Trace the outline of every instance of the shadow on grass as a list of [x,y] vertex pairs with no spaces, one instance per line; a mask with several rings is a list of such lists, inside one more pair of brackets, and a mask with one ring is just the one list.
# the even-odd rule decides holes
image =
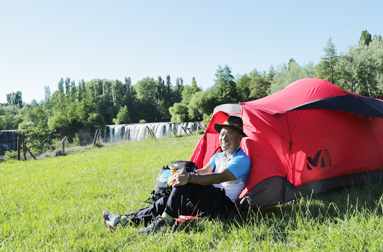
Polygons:
[[273,234],[272,236],[275,241],[285,241],[286,236],[290,233],[302,228],[319,227],[323,225],[337,224],[338,222],[345,223],[350,219],[355,217],[363,219],[369,219],[369,218],[383,215],[383,201],[382,197],[383,187],[383,183],[372,183],[370,184],[344,187],[332,190],[328,192],[319,194],[313,194],[309,196],[299,198],[290,202],[281,205],[264,208],[254,209],[241,212],[241,217],[234,221],[239,228],[245,228],[250,225],[261,225],[265,227]]

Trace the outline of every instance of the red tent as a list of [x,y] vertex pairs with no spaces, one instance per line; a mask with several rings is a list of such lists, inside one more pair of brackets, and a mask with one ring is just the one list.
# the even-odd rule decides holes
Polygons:
[[302,195],[307,195],[313,192],[318,193],[346,185],[353,185],[380,180],[382,176],[383,160],[383,102],[379,100],[365,97],[346,91],[324,80],[316,79],[303,79],[297,81],[280,91],[259,100],[237,104],[228,104],[219,106],[215,109],[214,114],[194,152],[191,159],[200,168],[204,166],[215,152],[219,151],[218,135],[213,128],[214,123],[223,123],[230,114],[241,116],[244,123],[244,132],[249,136],[242,140],[241,146],[251,159],[252,163],[252,170],[245,188],[241,194],[240,199],[247,196],[248,202],[252,207],[263,207],[285,202]]

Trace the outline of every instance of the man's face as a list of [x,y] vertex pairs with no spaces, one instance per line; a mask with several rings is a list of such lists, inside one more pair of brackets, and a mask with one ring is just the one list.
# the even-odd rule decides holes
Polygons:
[[227,153],[232,154],[236,150],[240,143],[242,138],[242,134],[240,132],[233,128],[224,126],[221,130],[219,138],[219,142],[222,149],[222,151],[224,151]]

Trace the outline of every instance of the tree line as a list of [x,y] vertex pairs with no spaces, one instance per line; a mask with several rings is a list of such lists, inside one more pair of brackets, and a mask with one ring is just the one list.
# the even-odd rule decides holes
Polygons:
[[351,45],[348,51],[338,54],[335,46],[330,38],[324,48],[324,54],[317,66],[310,62],[305,65],[299,65],[292,57],[287,63],[280,65],[275,69],[272,65],[268,71],[259,72],[255,69],[249,73],[233,76],[229,66],[219,66],[215,73],[214,84],[205,90],[198,86],[194,76],[189,84],[185,85],[182,78],[177,78],[174,85],[169,74],[164,80],[160,75],[156,80],[151,77],[147,77],[132,85],[130,77],[126,77],[124,81],[117,80],[95,79],[88,82],[82,80],[77,83],[69,78],[61,79],[58,83],[58,89],[52,94],[49,87],[45,87],[45,99],[39,102],[34,100],[29,104],[22,102],[22,91],[7,94],[7,104],[0,104],[0,130],[9,129],[25,129],[31,126],[36,126],[42,121],[46,121],[49,127],[53,129],[97,126],[103,128],[108,124],[124,124],[129,123],[171,121],[178,122],[201,120],[209,120],[215,106],[222,104],[244,102],[261,98],[278,91],[295,81],[304,78],[318,78],[327,80],[343,89],[369,97],[383,99],[383,43],[381,35],[372,35],[366,30],[362,32],[358,45]]

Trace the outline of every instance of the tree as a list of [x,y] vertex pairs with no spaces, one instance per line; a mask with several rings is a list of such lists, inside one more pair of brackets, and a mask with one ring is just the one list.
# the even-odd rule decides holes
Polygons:
[[130,92],[131,84],[131,78],[129,77],[125,77],[125,85],[127,90],[126,90],[128,94]]
[[252,99],[259,99],[264,97],[268,95],[268,91],[271,84],[270,80],[267,77],[263,76],[254,76],[250,81],[249,87],[250,93],[249,98]]
[[97,105],[90,98],[90,92],[89,92],[85,90],[82,101],[75,106],[75,112],[76,118],[74,122],[72,124],[73,126],[77,125],[86,126],[84,127],[96,126],[101,127],[99,128],[104,129],[106,125],[105,122],[104,118],[97,110]]
[[184,122],[188,121],[188,107],[185,105],[181,103],[174,103],[174,105],[173,106],[169,108],[170,116],[171,114],[171,121],[174,122]]
[[240,101],[244,102],[249,100],[250,92],[249,88],[250,82],[251,79],[250,79],[249,75],[245,74],[243,74],[236,83],[236,87],[239,99],[240,99]]
[[321,59],[323,60],[316,66],[317,76],[317,78],[323,79],[335,84],[336,80],[335,73],[335,67],[338,61],[338,56],[334,45],[331,38],[328,39],[327,46],[324,48],[325,54]]
[[269,70],[268,76],[267,76],[270,81],[272,81],[274,78],[276,74],[276,73],[273,66],[271,66]]
[[234,80],[234,76],[231,73],[230,69],[226,64],[223,68],[219,66],[215,74],[216,77],[215,82],[213,86],[210,91],[211,91],[217,101],[218,104],[230,103],[234,103],[238,101],[238,97],[236,88],[236,84]]
[[286,64],[282,65],[279,66],[277,71],[276,72],[275,76],[271,82],[270,87],[267,94],[271,94],[280,90],[281,90],[286,87],[290,84],[297,80],[304,78],[312,78],[316,77],[316,74],[314,66],[312,62],[305,66],[301,66],[294,61],[293,63],[290,58],[289,66],[287,68]]
[[61,78],[58,84],[59,98],[59,107],[60,109],[64,109],[65,105],[65,101],[64,88],[64,82],[63,78]]
[[113,104],[107,108],[103,114],[103,115],[105,119],[108,124],[114,123],[113,121],[117,116],[117,115],[120,110],[121,106],[119,104],[113,105]]
[[136,118],[137,114],[138,114],[136,110],[137,110],[135,106],[136,104],[136,92],[134,88],[131,84],[131,80],[129,76],[128,78],[125,78],[125,80],[126,92],[122,102],[121,105],[125,105],[128,107],[129,113],[130,116],[132,121],[138,120],[138,118]]
[[359,45],[364,45],[368,46],[371,41],[372,43],[372,37],[370,33],[366,30],[364,30],[364,32],[363,30],[359,41]]
[[6,130],[14,130],[19,128],[19,124],[21,123],[23,119],[22,120],[23,115],[12,115],[11,113],[7,112],[4,117],[6,124]]
[[358,47],[350,47],[349,52],[341,54],[339,61],[335,69],[339,78],[338,85],[343,89],[359,94],[370,97],[382,99],[383,97],[383,66],[382,62],[383,54],[383,42],[376,39],[367,46],[360,43]]
[[107,84],[106,80],[103,80],[102,84],[102,88],[103,92],[102,90],[103,95],[108,95],[109,93],[109,88]]
[[153,120],[158,117],[156,106],[156,83],[153,78],[147,77],[143,79],[137,82],[137,83],[134,87],[137,94],[140,112],[140,118],[138,119]]
[[83,98],[83,94],[86,92],[85,87],[85,81],[82,79],[83,80],[79,81],[78,92],[78,102],[81,102]]
[[19,129],[26,129],[30,126],[37,126],[41,120],[45,120],[48,118],[49,114],[50,113],[48,109],[45,109],[45,101],[43,101],[39,104],[36,100],[32,100],[32,102],[31,103],[26,105],[25,107],[25,111],[23,115],[23,120],[18,126]]
[[99,79],[97,79],[93,84],[94,93],[94,97],[96,97],[100,95],[101,94],[100,89],[101,91],[101,83]]
[[66,78],[65,83],[65,93],[68,101],[69,100],[70,100],[71,89],[70,88],[70,78]]
[[45,94],[45,100],[44,100],[46,104],[48,104],[51,98],[51,92],[49,86],[45,86],[44,88]]
[[168,75],[167,74],[166,81],[166,93],[165,98],[171,106],[174,102],[173,101],[172,89],[172,85],[170,80],[170,76]]
[[200,91],[192,95],[190,102],[188,106],[189,120],[201,120],[208,115],[210,115],[213,111],[215,106],[217,105],[213,96],[210,92],[206,92]]
[[181,102],[182,98],[183,84],[183,79],[181,78],[177,78],[176,81],[176,86],[174,86],[173,91],[173,101],[179,103],[177,102]]
[[197,92],[201,91],[201,88],[197,86],[197,82],[196,81],[194,76],[192,79],[192,82],[190,86],[189,85],[185,85],[183,88],[182,95],[181,93],[182,99],[181,103],[188,105],[193,94]]
[[158,76],[158,80],[156,82],[156,101],[158,102],[163,99],[165,99],[165,94],[166,90],[164,89],[166,89],[165,84],[161,77],[162,76]]
[[153,78],[147,77],[143,79],[137,82],[138,83],[134,86],[137,93],[137,98],[140,100],[147,101],[151,101],[149,102],[153,103],[155,102],[156,92],[156,83]]
[[117,86],[117,82],[115,82],[117,81],[113,82],[111,87],[112,95],[112,99],[113,103],[116,103],[117,99],[117,91],[118,93]]
[[6,94],[7,103],[10,105],[18,105],[19,108],[23,107],[22,106],[23,101],[22,100],[22,93],[21,91],[17,91],[15,92],[11,92],[13,93]]
[[[121,81],[117,80],[116,80],[112,83],[111,87],[112,95],[112,99],[114,104],[121,104],[123,103],[123,99],[126,94],[126,88],[122,83]],[[100,86],[100,92],[101,90],[101,84]]]
[[42,153],[46,150],[51,150],[54,148],[54,144],[52,135],[55,131],[56,130],[49,129],[47,119],[42,115],[38,116],[41,118],[39,122],[36,127],[30,127],[23,132],[24,134],[27,138],[26,139],[27,147],[31,149],[32,152],[36,155],[38,155]]
[[74,79],[71,83],[71,102],[75,102],[76,100],[76,91],[77,91],[75,82]]
[[7,129],[6,128],[6,122],[4,116],[0,116],[0,131],[3,130]]
[[113,121],[116,125],[121,124],[126,124],[130,122],[130,119],[128,110],[127,106],[123,106],[125,107],[121,107],[117,115],[117,116]]
[[[91,97],[93,86],[89,86],[87,90],[85,80],[80,80],[78,88],[79,92],[79,101],[75,103],[73,102],[68,102],[63,108],[61,102],[57,103],[53,106],[53,110],[51,114],[48,119],[48,123],[49,127],[54,129],[63,127],[68,128],[98,126],[104,129],[105,125],[104,117],[97,111],[97,106]],[[55,92],[52,98],[53,101],[60,97],[62,98],[63,92],[61,88],[62,92]],[[62,87],[62,81],[59,82],[59,87]],[[67,97],[70,98],[71,96]]]
[[297,64],[294,58],[290,58],[288,63],[287,68],[289,70],[291,70],[292,67]]
[[162,120],[167,119],[168,121],[171,117],[169,111],[169,107],[168,102],[163,99],[157,103],[157,105],[158,117]]
[[376,41],[382,41],[382,36],[380,35],[374,35],[373,40],[374,41],[378,40]]
[[337,85],[343,89],[356,93],[357,84],[354,78],[353,67],[353,63],[355,60],[355,48],[351,47],[350,48],[349,52],[345,54],[343,52],[339,58],[338,63],[335,67],[335,70],[338,76],[339,76],[338,80]]

